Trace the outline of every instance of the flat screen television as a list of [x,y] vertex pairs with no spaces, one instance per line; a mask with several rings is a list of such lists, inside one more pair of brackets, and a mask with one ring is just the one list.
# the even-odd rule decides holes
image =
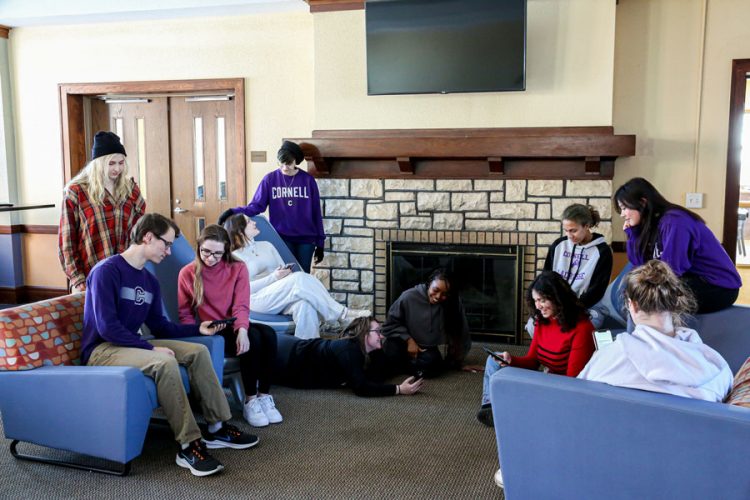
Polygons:
[[522,91],[525,84],[526,0],[367,0],[365,6],[368,95],[473,92]]

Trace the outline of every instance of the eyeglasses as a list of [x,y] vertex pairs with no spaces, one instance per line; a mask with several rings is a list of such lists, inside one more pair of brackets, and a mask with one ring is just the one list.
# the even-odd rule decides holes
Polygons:
[[166,240],[160,236],[156,235],[155,235],[157,238],[163,242],[166,248],[167,249],[171,249],[174,243]]
[[375,332],[379,334],[382,334],[382,330],[381,328],[377,328],[376,329],[372,329],[368,330],[371,332]]
[[216,259],[221,259],[225,252],[223,251],[219,251],[213,252],[209,250],[204,248],[200,248],[200,252],[203,257],[205,258],[212,257]]

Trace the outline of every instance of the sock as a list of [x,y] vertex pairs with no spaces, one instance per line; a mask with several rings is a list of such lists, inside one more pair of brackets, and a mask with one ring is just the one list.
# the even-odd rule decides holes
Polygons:
[[214,422],[216,423],[211,423],[208,425],[208,429],[210,433],[214,433],[218,431],[223,426],[223,422]]
[[185,444],[181,444],[181,449],[183,450],[187,449],[190,445],[190,443],[183,443]]

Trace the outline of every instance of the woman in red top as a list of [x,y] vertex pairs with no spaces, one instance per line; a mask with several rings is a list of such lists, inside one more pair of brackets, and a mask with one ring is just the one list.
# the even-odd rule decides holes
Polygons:
[[190,324],[200,321],[236,318],[233,323],[228,323],[220,333],[225,339],[225,356],[239,357],[241,374],[246,394],[243,415],[250,424],[257,427],[266,426],[270,423],[280,423],[282,418],[269,391],[273,365],[277,349],[276,333],[269,326],[249,323],[249,278],[246,265],[231,255],[229,235],[223,227],[209,224],[201,233],[197,241],[195,261],[187,265],[180,271],[178,279],[178,302],[180,322]]
[[484,424],[493,425],[491,407],[489,397],[489,381],[491,376],[503,366],[513,366],[535,370],[541,367],[546,372],[574,377],[583,369],[593,354],[594,350],[593,334],[594,328],[589,319],[586,309],[566,281],[554,271],[542,271],[532,283],[526,294],[526,299],[529,309],[532,309],[535,322],[533,340],[526,356],[513,356],[506,351],[496,353],[502,361],[495,360],[492,356],[488,356],[485,368],[482,406],[476,417]]

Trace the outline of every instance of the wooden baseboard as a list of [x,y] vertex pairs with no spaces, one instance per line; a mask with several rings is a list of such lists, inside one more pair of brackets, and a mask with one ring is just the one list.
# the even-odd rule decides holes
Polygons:
[[0,303],[7,304],[25,304],[53,298],[66,295],[69,293],[67,289],[63,288],[42,287],[32,286],[22,286],[13,288],[7,287],[0,287]]

